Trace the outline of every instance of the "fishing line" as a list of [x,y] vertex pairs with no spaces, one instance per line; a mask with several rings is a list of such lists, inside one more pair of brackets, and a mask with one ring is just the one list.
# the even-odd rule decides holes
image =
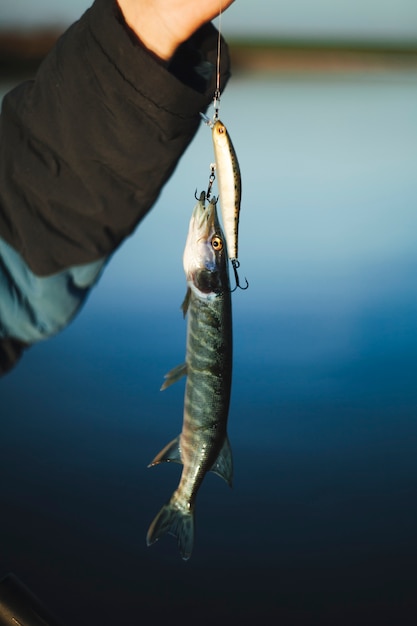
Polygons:
[[216,87],[213,100],[214,114],[213,121],[215,121],[219,118],[220,98],[221,93],[220,90],[220,72],[221,50],[221,41],[222,19],[222,4],[221,0],[220,0],[219,5],[219,17],[218,30],[217,53],[216,81]]
[[[220,88],[220,75],[221,53],[221,42],[222,20],[222,0],[220,0],[219,3],[218,28],[217,46],[216,69],[216,85],[213,97],[213,106],[214,112],[212,120],[202,113],[200,114],[205,123],[211,128],[212,128],[215,122],[219,119],[220,97],[221,93]],[[216,164],[211,162],[210,167],[210,173],[206,197],[208,201],[210,199],[212,187],[215,180],[215,174]]]

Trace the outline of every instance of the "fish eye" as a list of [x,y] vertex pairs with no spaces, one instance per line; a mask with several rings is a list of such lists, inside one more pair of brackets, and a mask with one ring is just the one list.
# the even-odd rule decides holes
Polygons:
[[214,236],[212,239],[211,244],[213,248],[216,252],[221,251],[223,247],[223,243],[222,239],[218,236]]

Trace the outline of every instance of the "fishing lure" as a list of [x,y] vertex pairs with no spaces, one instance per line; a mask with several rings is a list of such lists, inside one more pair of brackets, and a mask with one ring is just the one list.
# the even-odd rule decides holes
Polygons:
[[[240,265],[238,258],[238,237],[241,200],[241,174],[238,159],[229,133],[226,127],[218,117],[218,105],[215,104],[215,114],[213,120],[202,114],[201,115],[207,125],[211,126],[215,161],[215,168],[212,167],[212,171],[209,181],[208,196],[214,180],[214,170],[217,174],[219,197],[223,226],[229,255],[235,276],[236,286],[245,289],[249,286],[246,279],[246,287],[241,286],[237,271]],[[219,101],[215,98],[215,103]]]
[[237,260],[238,256],[238,233],[241,198],[241,176],[239,164],[233,144],[225,125],[218,118],[212,125],[212,135],[218,182],[218,187],[224,232],[226,238],[229,256],[232,262]]

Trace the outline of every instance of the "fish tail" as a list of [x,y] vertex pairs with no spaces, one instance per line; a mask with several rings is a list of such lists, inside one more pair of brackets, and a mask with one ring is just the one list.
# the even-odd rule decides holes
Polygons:
[[183,560],[188,560],[192,552],[194,540],[194,513],[193,509],[187,510],[183,510],[171,502],[167,502],[161,509],[154,519],[149,528],[146,539],[148,547],[166,533],[173,535],[177,538],[180,553]]

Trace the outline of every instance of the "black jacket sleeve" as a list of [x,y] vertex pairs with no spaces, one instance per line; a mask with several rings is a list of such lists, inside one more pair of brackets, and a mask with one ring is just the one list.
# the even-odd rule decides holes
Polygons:
[[[213,96],[216,80],[217,32],[211,24],[205,26],[180,48],[170,65],[165,64],[144,48],[126,25],[114,0],[96,0],[92,7],[61,38],[41,66],[34,80],[22,84],[5,97],[0,122],[0,236],[18,251],[35,274],[46,276],[71,266],[90,262],[110,254],[135,227],[152,205],[196,131],[200,122],[199,112],[206,110]],[[226,45],[222,42],[221,89],[229,76],[229,60]]]

